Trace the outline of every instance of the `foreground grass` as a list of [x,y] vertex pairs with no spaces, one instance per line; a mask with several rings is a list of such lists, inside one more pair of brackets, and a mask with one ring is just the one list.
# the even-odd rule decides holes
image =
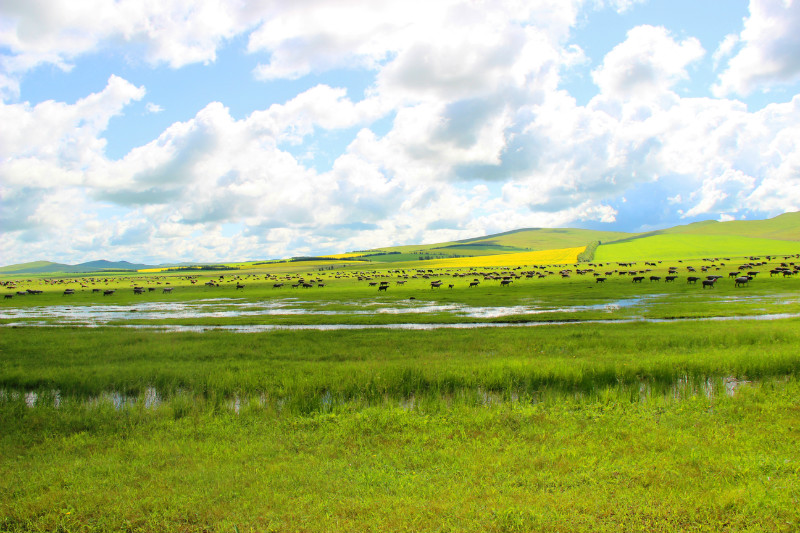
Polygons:
[[[405,332],[390,331],[169,334],[108,329],[6,329],[0,339],[0,531],[758,531],[796,531],[800,525],[800,402],[800,329],[795,319],[765,322],[567,326],[524,329]],[[727,395],[724,378],[745,381]],[[38,392],[35,408],[26,406],[25,392]]]
[[[800,469],[797,380],[742,388],[734,398],[697,396],[633,403],[610,393],[604,398],[518,405],[421,410],[380,407],[305,416],[276,417],[259,411],[216,413],[195,409],[176,419],[171,409],[96,409],[55,414],[41,409],[20,410],[12,415],[3,406],[2,460],[0,464],[0,529],[6,531],[236,531],[326,531],[796,531],[800,524],[798,476]],[[73,416],[92,427],[80,430],[67,420]]]

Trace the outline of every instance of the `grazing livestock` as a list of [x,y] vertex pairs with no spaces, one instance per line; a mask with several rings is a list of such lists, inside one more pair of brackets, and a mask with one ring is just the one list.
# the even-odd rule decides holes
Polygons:
[[700,280],[700,278],[695,276],[690,276],[688,277],[687,278],[687,283],[692,284],[696,283],[696,281]]
[[162,289],[162,293],[171,293],[173,289],[173,287],[166,287]]
[[479,282],[477,281],[473,281],[469,283],[469,288],[473,287],[477,287],[479,284]]
[[104,290],[103,293],[104,296],[113,295],[115,292],[115,290]]
[[645,276],[634,276],[632,280],[633,283],[640,283],[643,281],[644,277]]
[[380,285],[378,288],[379,293],[381,291],[387,292],[389,285]]
[[738,287],[746,285],[752,278],[748,275],[749,276],[741,276],[736,278],[735,281],[735,287]]
[[507,286],[511,284],[512,282],[512,280],[502,280],[500,285],[503,286]]
[[702,286],[704,290],[706,287],[713,288],[716,281],[716,277],[715,279],[711,279],[703,280],[702,282]]
[[243,289],[245,288],[245,285],[243,284],[237,283],[236,288],[236,290]]
[[75,293],[74,289],[66,289],[63,291],[63,295],[72,295]]
[[280,288],[284,286],[284,283],[274,283],[273,286],[273,288]]
[[661,277],[659,276],[650,276],[649,281],[651,282],[656,281],[660,281],[661,279]]
[[665,282],[674,282],[677,278],[679,276],[671,275],[665,277]]
[[603,277],[597,277],[596,279],[596,283],[603,283],[605,282],[607,278]]
[[442,282],[440,281],[433,281],[435,282],[431,282],[431,288],[440,288],[442,284]]
[[13,297],[13,295],[11,294],[5,294],[4,297],[4,299],[12,299]]
[[145,292],[144,288],[138,287],[133,288],[134,294],[142,294]]

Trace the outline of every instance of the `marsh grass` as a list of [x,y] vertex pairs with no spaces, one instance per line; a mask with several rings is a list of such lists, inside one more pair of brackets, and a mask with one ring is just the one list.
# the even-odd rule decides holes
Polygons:
[[5,531],[55,530],[202,531],[307,531],[621,531],[795,531],[798,525],[797,395],[800,389],[796,379],[756,383],[732,395],[653,396],[649,401],[630,401],[612,389],[593,398],[562,394],[558,401],[470,406],[462,403],[405,409],[388,405],[289,415],[253,408],[235,412],[210,398],[206,406],[183,404],[188,411],[176,417],[177,397],[154,410],[137,403],[120,411],[108,404],[89,409],[83,404],[67,404],[60,410],[4,404],[0,488],[0,528]]

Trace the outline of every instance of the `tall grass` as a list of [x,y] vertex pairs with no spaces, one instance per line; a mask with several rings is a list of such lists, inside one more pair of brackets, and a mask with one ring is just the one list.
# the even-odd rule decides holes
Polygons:
[[696,386],[726,377],[753,380],[796,375],[800,369],[800,321],[794,319],[766,322],[671,324],[636,324],[555,326],[526,329],[425,331],[409,332],[386,330],[313,332],[305,331],[282,331],[265,334],[240,334],[221,332],[167,334],[155,332],[106,329],[10,329],[0,340],[0,388],[9,391],[36,391],[45,395],[58,390],[63,397],[90,398],[113,392],[136,398],[153,388],[167,399],[183,393],[217,403],[234,397],[267,399],[268,403],[299,412],[322,411],[334,404],[380,405],[415,397],[417,401],[474,397],[479,390],[506,399],[523,397],[534,400],[551,394],[596,396],[611,387],[634,392],[643,386],[658,393],[668,392],[680,381]]

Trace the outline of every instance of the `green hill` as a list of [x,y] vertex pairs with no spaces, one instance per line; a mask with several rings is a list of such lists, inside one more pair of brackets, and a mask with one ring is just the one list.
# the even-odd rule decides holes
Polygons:
[[[491,255],[532,251],[539,251],[586,246],[595,241],[608,242],[633,237],[638,234],[564,228],[528,228],[463,240],[423,245],[392,246],[363,252],[370,255],[369,259],[378,262],[390,262],[414,260],[420,257],[447,257]],[[379,252],[386,252],[381,255],[373,255]]]
[[18,273],[39,272],[46,268],[62,266],[67,266],[48,261],[34,261],[36,262],[31,262],[0,267],[0,273],[5,273],[9,274]]
[[660,233],[667,234],[721,235],[734,235],[744,237],[791,241],[800,241],[800,212],[784,213],[771,219],[761,220],[741,220],[724,222],[712,221],[706,221],[682,226],[678,226],[661,231]]
[[800,242],[792,241],[724,235],[666,234],[659,234],[640,238],[628,239],[614,243],[599,246],[594,255],[594,261],[601,262],[644,260],[666,260],[712,258],[729,256],[733,257],[770,255],[791,255],[800,253]]
[[787,255],[800,253],[800,211],[783,214],[767,220],[744,220],[723,222],[713,221],[704,221],[626,237],[612,242],[606,241],[595,251],[594,260],[599,262],[610,261],[686,259],[726,256],[775,255]]

